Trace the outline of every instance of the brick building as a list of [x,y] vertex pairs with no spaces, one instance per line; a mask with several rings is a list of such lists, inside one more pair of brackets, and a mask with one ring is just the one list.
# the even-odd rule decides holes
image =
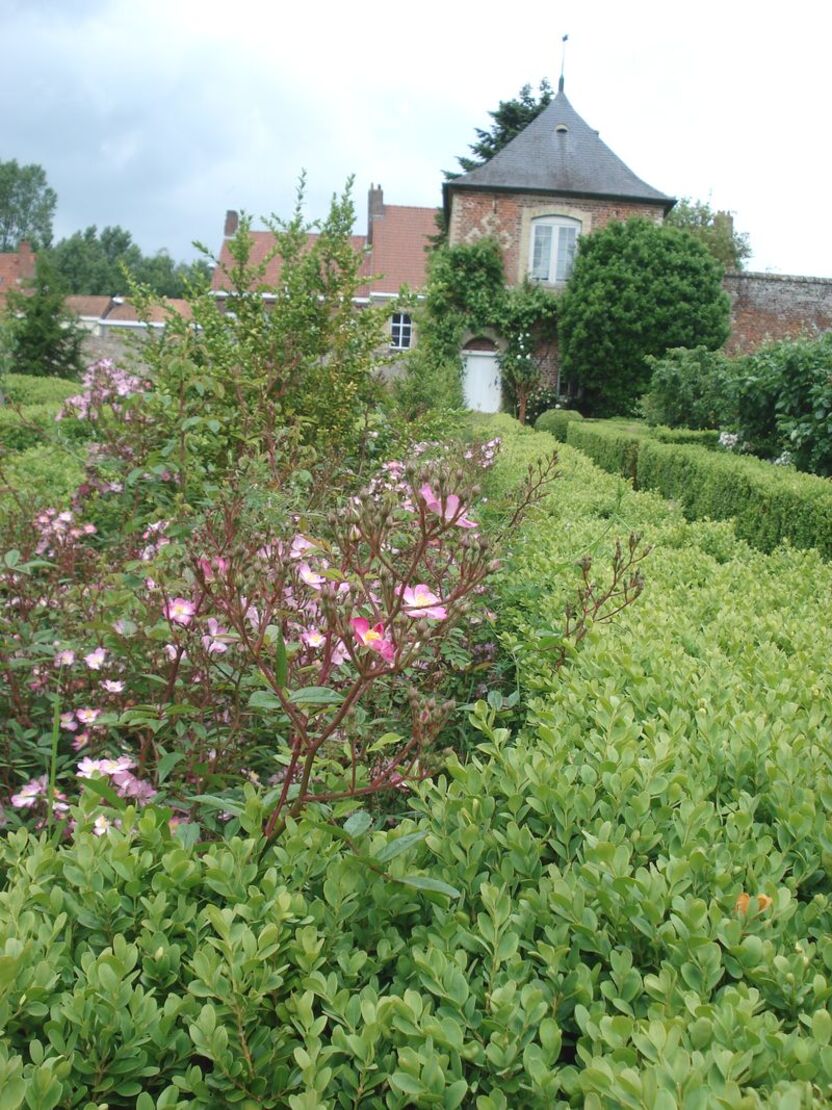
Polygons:
[[[638,178],[576,112],[565,95],[561,77],[557,95],[535,120],[486,163],[444,185],[444,207],[451,245],[470,244],[483,237],[493,237],[501,246],[507,283],[516,285],[528,277],[555,292],[563,287],[570,273],[579,238],[618,220],[639,217],[660,223],[676,201]],[[465,395],[470,406],[490,411],[500,406],[499,362],[500,336],[483,334],[464,337]],[[557,351],[547,351],[548,375],[553,383],[557,380]]]

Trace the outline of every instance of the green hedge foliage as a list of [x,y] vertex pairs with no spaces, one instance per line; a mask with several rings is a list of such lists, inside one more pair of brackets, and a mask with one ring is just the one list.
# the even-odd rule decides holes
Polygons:
[[[291,1107],[591,1107],[808,1107],[832,1100],[832,804],[827,737],[832,725],[831,631],[818,609],[832,587],[832,569],[813,552],[756,553],[722,523],[686,523],[678,509],[596,469],[580,451],[561,447],[562,479],[536,518],[517,534],[496,586],[499,636],[514,660],[527,717],[513,737],[484,702],[470,714],[481,744],[464,763],[451,756],[444,774],[413,798],[411,816],[394,828],[375,828],[369,814],[307,814],[264,853],[257,838],[264,806],[252,787],[225,841],[200,846],[198,829],[168,826],[168,811],[122,812],[120,828],[94,837],[91,794],[79,812],[73,838],[57,843],[21,831],[0,842],[0,1105],[4,1107]],[[553,667],[550,645],[575,580],[574,560],[591,550],[600,581],[616,539],[635,529],[653,541],[645,593],[610,626],[593,629],[564,670]],[[513,434],[503,421],[491,427],[505,437],[502,461],[486,480],[497,494],[554,442],[548,434]]]
[[767,553],[785,540],[800,548],[816,547],[826,558],[832,558],[832,488],[829,481],[748,457],[739,457],[690,445],[657,442],[646,430],[607,422],[587,422],[569,427],[568,442],[590,456],[602,469],[629,477],[639,489],[652,489],[679,503],[688,518],[734,519],[737,535]]
[[551,433],[558,441],[566,442],[568,425],[572,421],[582,419],[582,414],[576,410],[562,409],[549,409],[541,414],[534,423],[534,427],[538,431]]
[[59,404],[79,392],[79,383],[59,378],[43,377],[14,373],[9,373],[0,377],[0,396],[16,404],[24,405],[37,404]]
[[9,488],[13,490],[29,504],[58,505],[67,500],[82,479],[84,470],[82,457],[47,445],[41,445],[11,454],[2,460],[2,476],[0,480],[0,515],[4,507],[13,501]]

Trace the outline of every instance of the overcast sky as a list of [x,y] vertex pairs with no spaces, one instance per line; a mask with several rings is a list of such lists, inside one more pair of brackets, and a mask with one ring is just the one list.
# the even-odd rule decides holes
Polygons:
[[218,251],[226,208],[289,215],[300,170],[307,171],[307,210],[312,219],[324,215],[330,196],[354,174],[358,232],[366,228],[366,193],[371,182],[382,183],[388,204],[438,205],[443,169],[452,169],[498,102],[545,76],[557,84],[563,34],[568,34],[565,90],[574,108],[637,175],[667,194],[709,199],[713,207],[732,209],[738,230],[749,232],[753,253],[749,269],[832,277],[830,78],[832,7],[825,1],[701,0],[691,6],[659,0],[490,3],[486,0],[423,0],[417,5],[260,0],[0,0],[0,160],[41,163],[58,195],[56,238],[93,224],[124,226],[147,253],[166,247],[176,259],[194,258],[193,239]]

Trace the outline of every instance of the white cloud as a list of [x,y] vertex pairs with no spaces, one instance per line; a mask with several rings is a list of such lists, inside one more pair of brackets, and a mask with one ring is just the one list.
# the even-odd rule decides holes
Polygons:
[[500,99],[512,98],[522,84],[559,76],[561,33],[569,33],[565,88],[574,106],[638,175],[668,193],[704,198],[736,212],[737,227],[750,233],[756,268],[832,275],[832,224],[822,202],[831,162],[826,137],[828,11],[810,0],[796,0],[786,12],[769,0],[751,6],[703,0],[692,10],[647,0],[638,4],[529,1],[492,18],[481,3],[429,0],[406,12],[372,1],[359,7],[331,2],[287,5],[255,0],[25,0],[0,2],[4,25],[4,65],[0,71],[0,97],[17,108],[6,116],[0,158],[41,163],[59,195],[58,236],[91,224],[119,223],[129,229],[145,251],[166,246],[175,257],[190,256],[195,237],[217,247],[226,207],[243,207],[254,213],[289,212],[299,171],[307,168],[310,215],[321,216],[331,194],[354,172],[359,214],[370,181],[381,182],[390,203],[438,204],[443,169],[452,169]]

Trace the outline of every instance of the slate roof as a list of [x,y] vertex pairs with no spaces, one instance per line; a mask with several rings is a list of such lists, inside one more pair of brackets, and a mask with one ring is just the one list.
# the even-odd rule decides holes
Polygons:
[[[382,213],[374,218],[372,246],[368,248],[367,235],[351,235],[351,244],[356,251],[365,252],[360,273],[373,280],[357,290],[358,297],[367,297],[373,294],[398,294],[401,286],[406,285],[418,290],[426,284],[426,248],[429,237],[436,234],[436,209],[384,204]],[[212,288],[217,293],[230,287],[226,272],[233,264],[226,238],[222,245],[219,261],[212,278]],[[251,260],[252,264],[261,263],[275,243],[271,232],[251,232],[253,243]],[[264,280],[267,285],[276,285],[280,276],[281,258],[275,257],[269,263]],[[308,234],[307,243],[310,248],[318,235]]]
[[675,203],[674,199],[660,192],[636,176],[602,141],[596,132],[573,109],[561,88],[556,96],[543,112],[487,163],[447,183],[446,192],[456,189],[510,190],[645,201],[663,205],[667,211]]

